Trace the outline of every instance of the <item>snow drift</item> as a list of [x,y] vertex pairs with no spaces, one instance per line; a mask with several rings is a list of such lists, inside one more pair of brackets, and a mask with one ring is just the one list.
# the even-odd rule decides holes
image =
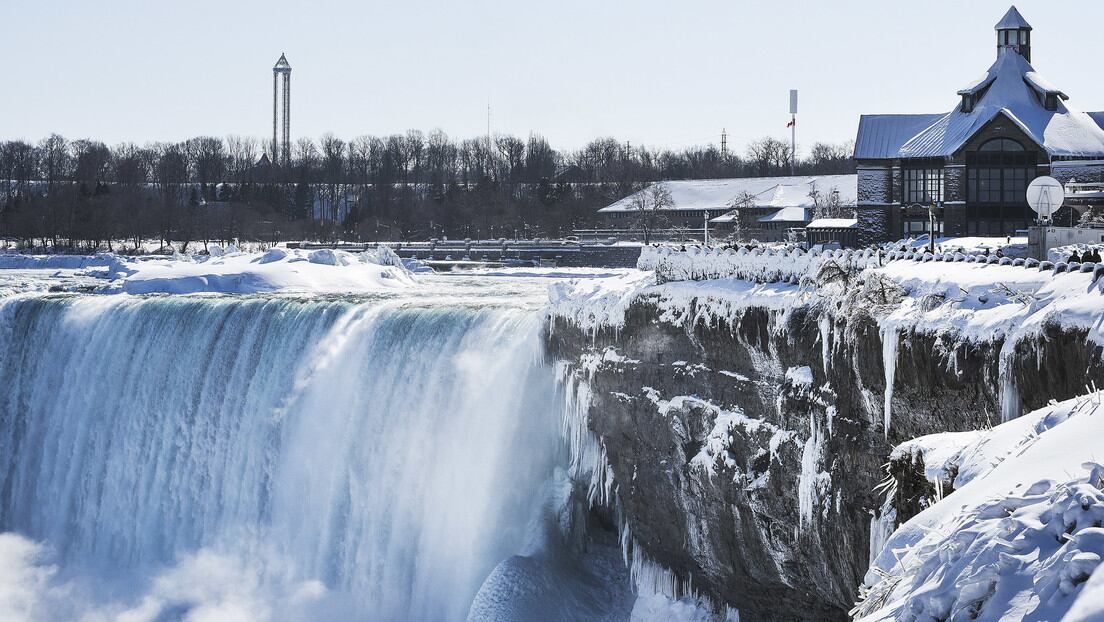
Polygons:
[[123,292],[133,294],[165,293],[170,294],[214,293],[250,294],[279,292],[298,293],[369,292],[411,286],[414,282],[409,272],[389,248],[381,247],[377,250],[356,254],[338,250],[324,249],[309,251],[274,248],[262,254],[233,252],[207,256],[176,256],[170,259],[154,259],[127,263],[123,269],[109,270],[102,276],[113,281],[99,289],[103,293]]
[[1098,446],[1090,440],[1104,436],[1104,392],[1051,405],[983,433],[938,434],[914,440],[898,448],[898,453],[922,456],[928,477],[944,480],[953,474],[954,492],[896,529],[875,561],[861,591],[864,600],[855,609],[859,621],[982,620],[1014,619],[1083,621],[1100,619],[1104,610],[1104,572],[1099,565],[1104,554],[1104,471]]

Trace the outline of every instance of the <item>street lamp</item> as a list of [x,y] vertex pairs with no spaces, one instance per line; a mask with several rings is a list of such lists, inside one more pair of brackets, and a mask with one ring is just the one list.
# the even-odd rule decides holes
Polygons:
[[918,202],[907,205],[907,209],[927,209],[929,221],[928,234],[929,236],[928,249],[933,255],[935,252],[935,243],[937,215],[936,210],[942,208],[942,202],[933,200],[926,206]]
[[929,250],[933,255],[935,252],[936,215],[937,202],[933,200],[928,207],[929,219]]

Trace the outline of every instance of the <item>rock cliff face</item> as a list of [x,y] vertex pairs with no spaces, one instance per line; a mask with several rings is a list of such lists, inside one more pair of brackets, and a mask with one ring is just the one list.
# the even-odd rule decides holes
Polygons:
[[[739,608],[741,620],[844,620],[856,599],[857,588],[869,565],[872,528],[878,541],[895,518],[901,522],[920,508],[931,486],[921,479],[895,482],[890,506],[875,488],[887,477],[886,461],[894,444],[928,433],[975,429],[1001,421],[1002,401],[1025,410],[1081,392],[1089,381],[1104,385],[1099,348],[1086,344],[1085,336],[1054,329],[1033,342],[1019,343],[1001,364],[1002,343],[961,344],[951,335],[882,331],[873,317],[859,310],[824,306],[776,310],[752,308],[713,322],[673,320],[644,299],[632,303],[621,329],[586,332],[557,319],[548,337],[551,356],[568,363],[591,390],[587,426],[605,449],[623,524],[635,545],[634,553],[644,555],[714,602]],[[894,473],[905,479],[916,465],[899,465]]]

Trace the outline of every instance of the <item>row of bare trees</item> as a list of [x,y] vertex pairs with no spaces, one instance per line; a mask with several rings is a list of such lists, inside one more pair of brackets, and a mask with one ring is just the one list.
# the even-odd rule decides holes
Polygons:
[[[575,151],[558,151],[536,133],[524,139],[509,135],[455,140],[438,130],[427,133],[415,131],[383,137],[363,136],[348,141],[327,133],[319,139],[299,138],[291,148],[291,162],[273,164],[268,143],[247,137],[198,137],[176,143],[106,145],[93,139],[70,140],[55,134],[33,143],[22,140],[0,141],[0,236],[56,249],[95,248],[128,239],[136,248],[142,240],[157,239],[187,243],[234,239],[414,239],[438,236],[471,237],[554,236],[597,224],[594,211],[653,180],[788,174],[788,144],[770,137],[749,144],[744,158],[707,145],[675,151],[635,147],[612,138],[600,138]],[[815,144],[797,164],[798,173],[833,174],[853,171],[850,146]]]

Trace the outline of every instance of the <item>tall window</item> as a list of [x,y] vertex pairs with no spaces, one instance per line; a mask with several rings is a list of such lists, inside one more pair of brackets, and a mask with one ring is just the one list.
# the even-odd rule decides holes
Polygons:
[[909,204],[917,203],[925,205],[942,201],[944,196],[944,170],[941,166],[937,167],[905,167],[904,172],[904,203]]
[[1025,149],[1018,141],[999,137],[982,144],[978,150],[966,153],[967,171],[967,215],[968,233],[989,234],[1008,233],[1012,230],[1026,227],[1033,217],[1026,201],[1026,187],[1036,176],[1037,152]]
[[978,151],[967,153],[968,183],[968,202],[979,204],[1026,204],[1025,192],[1027,186],[1036,174],[1036,152],[1026,151],[1020,143],[1010,139],[998,138],[984,143]]

